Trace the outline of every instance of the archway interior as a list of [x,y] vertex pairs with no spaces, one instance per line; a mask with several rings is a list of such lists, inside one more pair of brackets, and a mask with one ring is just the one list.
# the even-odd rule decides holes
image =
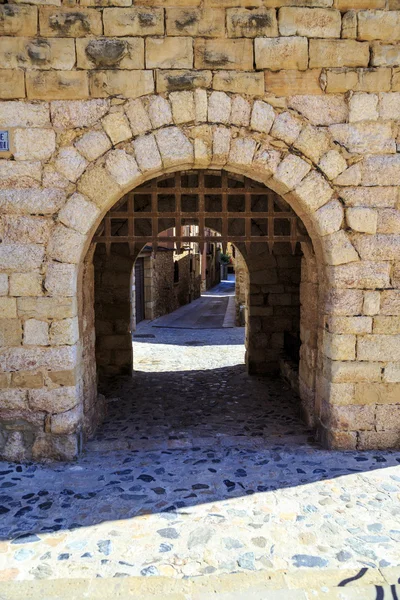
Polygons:
[[[243,176],[222,171],[204,171],[200,170],[165,175],[155,178],[125,195],[109,212],[103,220],[94,237],[96,248],[94,255],[96,350],[97,369],[100,376],[132,375],[132,296],[131,277],[135,262],[143,247],[150,243],[154,251],[161,243],[173,244],[177,253],[188,244],[197,243],[202,251],[206,243],[215,242],[215,230],[224,251],[229,242],[234,244],[243,258],[243,272],[241,278],[241,291],[246,307],[246,363],[249,374],[277,374],[285,356],[303,364],[304,376],[303,395],[306,399],[303,407],[309,424],[313,419],[313,397],[315,386],[315,352],[317,324],[311,313],[317,306],[302,306],[303,347],[300,353],[300,307],[299,286],[303,270],[307,279],[310,269],[300,267],[305,261],[300,246],[312,247],[304,227],[296,215],[282,198],[266,187]],[[299,372],[297,363],[293,381],[299,390]],[[300,379],[303,373],[300,363]]]

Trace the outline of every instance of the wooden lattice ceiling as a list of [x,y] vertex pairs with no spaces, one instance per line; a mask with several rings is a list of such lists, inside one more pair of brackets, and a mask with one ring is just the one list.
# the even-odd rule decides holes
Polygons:
[[[174,242],[178,251],[184,243],[197,242],[201,251],[205,242],[221,242],[224,249],[229,241],[234,244],[245,244],[248,249],[251,243],[267,243],[271,252],[275,243],[280,242],[289,243],[294,253],[298,242],[308,239],[304,226],[286,202],[278,195],[265,186],[245,177],[221,171],[198,170],[165,175],[155,178],[125,195],[104,218],[94,237],[94,242],[105,244],[108,251],[113,243],[128,243],[132,248],[152,243],[154,249],[161,241]],[[182,235],[183,225],[198,225],[198,235]],[[208,229],[216,231],[221,235],[217,237],[209,235]],[[166,231],[175,227],[175,236],[167,235]]]

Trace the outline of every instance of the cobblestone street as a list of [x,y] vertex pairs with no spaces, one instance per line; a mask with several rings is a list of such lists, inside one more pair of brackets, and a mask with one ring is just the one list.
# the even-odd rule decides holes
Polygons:
[[0,464],[0,580],[160,576],[179,578],[240,572],[341,569],[344,577],[363,568],[382,569],[400,566],[400,452],[342,452],[321,450],[297,415],[298,400],[283,381],[247,376],[244,364],[244,329],[228,327],[216,329],[171,329],[144,322],[134,334],[135,377],[116,380],[105,391],[109,408],[107,420],[75,464]]

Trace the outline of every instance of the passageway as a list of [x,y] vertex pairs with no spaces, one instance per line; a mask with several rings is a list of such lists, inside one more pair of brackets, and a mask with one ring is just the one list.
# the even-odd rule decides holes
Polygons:
[[108,416],[103,426],[99,428],[94,439],[88,443],[88,448],[101,450],[130,449],[166,449],[211,446],[215,448],[228,446],[263,447],[279,442],[288,445],[310,443],[312,434],[299,418],[299,400],[286,383],[278,377],[270,378],[248,375],[245,366],[245,327],[234,327],[234,280],[222,282],[190,304],[154,321],[140,323],[133,336],[134,377],[120,377],[108,382],[102,390],[108,401]]

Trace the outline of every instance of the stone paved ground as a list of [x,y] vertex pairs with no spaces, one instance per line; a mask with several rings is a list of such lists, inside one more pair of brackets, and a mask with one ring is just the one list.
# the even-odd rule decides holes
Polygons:
[[339,569],[383,568],[400,565],[400,452],[330,452],[320,449],[297,416],[297,401],[283,381],[247,377],[243,364],[243,329],[197,330],[170,330],[145,324],[137,332],[134,340],[136,373],[134,378],[117,381],[107,389],[109,419],[75,464],[0,464],[0,581],[55,578],[107,578],[133,576],[166,576],[176,578],[266,570]]

